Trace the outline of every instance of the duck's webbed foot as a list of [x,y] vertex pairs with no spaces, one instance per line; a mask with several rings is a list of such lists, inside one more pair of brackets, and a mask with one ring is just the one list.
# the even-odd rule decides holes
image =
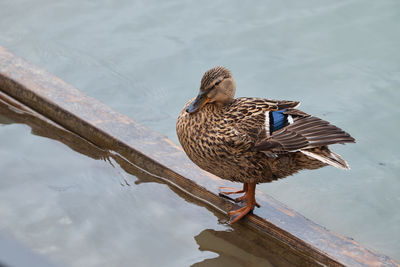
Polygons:
[[[243,202],[247,201],[248,195],[248,183],[244,183],[243,185],[243,189],[242,190],[238,190],[234,188],[230,187],[220,187],[220,195],[224,197],[226,197],[237,202]],[[239,193],[244,193],[243,195],[237,198],[232,198],[227,195],[236,194],[241,194]],[[260,205],[256,202],[255,201],[255,206],[259,208],[260,208]],[[225,190],[233,190],[231,191],[223,191]]]
[[[237,190],[237,189],[232,187],[222,186],[219,189],[219,193],[222,195],[229,195],[245,193],[247,192],[247,183],[244,183],[243,185],[243,189],[241,190]],[[223,191],[225,190],[232,190],[230,191]]]
[[236,222],[242,218],[247,214],[253,211],[256,205],[257,206],[259,207],[255,200],[255,191],[256,183],[248,183],[247,190],[244,196],[242,196],[243,200],[246,200],[246,206],[243,207],[236,210],[233,210],[229,212],[230,220],[230,224],[232,224]]
[[[246,192],[247,191],[241,190],[237,190],[236,188],[225,186],[221,186],[219,189],[219,193],[222,195],[227,195],[238,194]],[[228,190],[226,189],[231,190],[233,191],[222,191],[224,190]]]
[[[248,197],[248,194],[247,191],[244,195],[233,200],[235,200],[235,202],[246,202]],[[257,202],[256,200],[255,203],[254,203],[257,208],[260,208],[261,207]]]
[[252,209],[246,205],[247,206],[229,212],[230,219],[229,223],[232,224],[236,222],[242,218],[247,214],[253,211],[252,210]]

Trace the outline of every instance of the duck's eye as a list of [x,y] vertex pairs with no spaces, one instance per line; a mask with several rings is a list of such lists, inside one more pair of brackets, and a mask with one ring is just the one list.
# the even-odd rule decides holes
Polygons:
[[221,82],[222,81],[219,81],[215,83],[215,86],[219,85]]

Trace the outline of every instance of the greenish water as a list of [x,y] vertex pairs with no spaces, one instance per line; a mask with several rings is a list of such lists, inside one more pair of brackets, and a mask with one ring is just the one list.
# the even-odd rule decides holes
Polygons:
[[[347,160],[353,170],[345,172],[330,167],[315,171],[304,172],[278,182],[260,185],[258,189],[273,196],[314,221],[340,234],[352,237],[362,244],[400,260],[400,147],[398,134],[400,110],[398,106],[400,98],[400,1],[356,1],[263,1],[248,3],[237,1],[55,1],[3,0],[0,4],[0,45],[57,75],[64,80],[152,129],[164,134],[176,143],[175,120],[184,103],[196,94],[204,71],[215,65],[223,65],[231,69],[236,80],[238,96],[257,96],[301,101],[303,110],[326,119],[350,132],[357,140],[357,144],[333,147]],[[40,172],[33,174],[30,165],[22,164],[17,168],[26,178],[40,176]],[[13,164],[20,163],[21,149],[1,157]],[[38,141],[26,134],[17,140],[26,148]],[[7,132],[1,142],[1,151],[17,137]],[[72,170],[85,170],[88,164],[101,164],[83,161]],[[88,171],[85,180],[104,171],[96,167],[94,172]],[[71,212],[86,212],[82,206],[71,208]],[[90,191],[82,191],[82,197],[90,199]],[[174,197],[165,189],[166,199]],[[57,158],[52,157],[52,165],[57,165]],[[45,165],[48,157],[39,161]]]

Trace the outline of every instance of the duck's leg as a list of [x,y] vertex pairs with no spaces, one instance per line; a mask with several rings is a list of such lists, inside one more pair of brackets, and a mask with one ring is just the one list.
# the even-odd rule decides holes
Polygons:
[[229,216],[231,216],[231,219],[230,224],[232,224],[236,222],[242,218],[247,214],[252,211],[253,211],[257,203],[256,204],[255,197],[255,193],[256,183],[248,183],[247,190],[246,194],[247,196],[246,206],[243,207],[229,212]]
[[[237,190],[235,188],[229,187],[220,187],[220,195],[226,195],[235,194],[244,193],[242,196],[237,198],[233,199],[235,202],[243,202],[247,200],[248,190],[248,183],[243,183],[243,189],[241,190]],[[225,189],[228,189],[235,190],[237,191],[221,191]],[[255,207],[256,205],[259,209],[260,207],[260,205],[256,202],[255,203]],[[227,197],[230,199],[232,199],[233,198]]]

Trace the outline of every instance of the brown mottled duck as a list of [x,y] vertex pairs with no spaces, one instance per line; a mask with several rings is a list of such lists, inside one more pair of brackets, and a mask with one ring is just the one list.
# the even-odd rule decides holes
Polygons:
[[[247,202],[243,207],[229,212],[231,223],[235,223],[248,213],[253,211],[255,206],[259,206],[255,199],[255,189],[257,183],[270,182],[293,174],[304,169],[316,169],[329,165],[343,169],[350,169],[343,157],[329,150],[328,145],[350,143],[356,142],[349,134],[328,122],[297,109],[299,102],[295,101],[275,100],[260,98],[234,98],[236,86],[230,71],[223,67],[214,67],[206,72],[201,80],[200,91],[196,98],[192,99],[185,105],[178,118],[176,129],[179,140],[184,150],[190,159],[201,168],[224,179],[243,183],[243,190],[220,192],[224,194],[245,193],[236,201]],[[227,190],[226,186],[220,189]]]

